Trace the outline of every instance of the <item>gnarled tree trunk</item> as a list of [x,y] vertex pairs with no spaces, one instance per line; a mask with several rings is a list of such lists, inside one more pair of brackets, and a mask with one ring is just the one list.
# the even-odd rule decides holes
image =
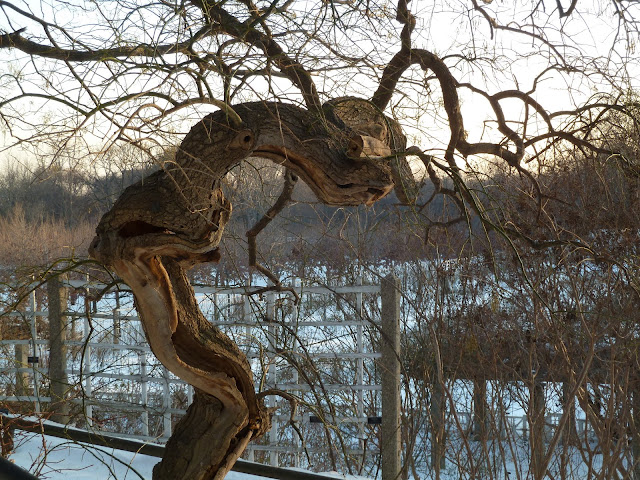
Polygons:
[[347,102],[355,109],[349,115],[343,99],[341,110],[330,104],[321,112],[313,113],[288,104],[253,103],[240,105],[231,116],[221,111],[213,113],[194,126],[182,143],[173,161],[165,164],[162,170],[127,189],[101,221],[90,250],[93,257],[113,269],[132,289],[148,341],[155,355],[170,371],[196,388],[195,400],[168,442],[165,457],[154,470],[154,479],[188,480],[223,479],[249,442],[270,429],[270,413],[254,390],[253,375],[246,357],[233,342],[205,319],[199,309],[185,271],[194,264],[219,260],[218,245],[232,209],[220,188],[221,179],[235,164],[250,156],[263,156],[281,164],[303,179],[324,203],[335,205],[370,204],[386,195],[394,186],[389,157],[401,155],[406,144],[399,128],[363,101],[351,99]]

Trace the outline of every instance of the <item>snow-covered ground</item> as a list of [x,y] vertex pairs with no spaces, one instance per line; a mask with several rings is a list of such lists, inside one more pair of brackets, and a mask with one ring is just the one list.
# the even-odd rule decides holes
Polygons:
[[[16,449],[9,459],[43,480],[151,480],[153,467],[160,460],[155,457],[101,447],[97,447],[39,434],[16,431]],[[530,478],[526,446],[516,444],[516,462],[511,461],[492,463],[491,472],[486,472],[486,478],[506,480],[517,478]],[[578,452],[574,450],[569,455],[569,465],[565,470],[565,478],[573,480],[593,478],[587,474],[588,470]],[[458,480],[462,478],[478,478],[451,465],[441,473],[442,480]],[[269,478],[234,472],[230,472],[225,480],[269,480]],[[323,474],[324,476],[347,480],[371,480],[364,477],[347,476],[333,472]],[[549,474],[552,478],[561,478],[556,460],[550,465]],[[433,472],[431,471],[419,477],[425,479],[434,479]],[[597,471],[603,466],[599,457],[593,465]],[[0,479],[5,479],[0,471]]]
[[[15,436],[16,448],[14,453],[9,457],[13,462],[44,480],[151,480],[153,467],[160,460],[155,457],[118,450],[87,445],[58,438],[17,431]],[[269,480],[265,477],[262,477],[234,472],[230,472],[225,480]],[[367,480],[363,477],[348,476],[328,473],[324,475],[341,479],[356,480]]]

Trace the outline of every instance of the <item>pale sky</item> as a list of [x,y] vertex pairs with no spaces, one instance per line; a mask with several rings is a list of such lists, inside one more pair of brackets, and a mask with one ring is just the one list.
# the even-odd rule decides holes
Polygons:
[[[638,68],[634,53],[635,44],[619,31],[609,2],[595,0],[588,9],[588,0],[580,0],[580,14],[561,20],[550,1],[546,13],[541,10],[529,17],[531,2],[481,2],[498,24],[509,27],[519,26],[530,33],[533,24],[544,25],[552,41],[565,44],[556,52],[566,55],[571,67],[608,70],[618,77],[614,86],[606,85],[595,73],[590,77],[569,74],[547,73],[539,78],[534,96],[547,110],[570,109],[584,102],[592,95],[616,88],[637,88]],[[532,89],[534,80],[556,55],[540,42],[534,43],[531,36],[502,31],[491,32],[489,23],[472,10],[470,1],[450,2],[446,0],[415,0],[409,4],[417,19],[417,26],[412,37],[414,46],[430,50],[444,58],[458,81],[473,83],[490,93],[515,88],[525,91]],[[403,121],[412,142],[437,155],[446,144],[447,133],[442,122],[444,111],[438,103],[439,96],[435,81],[430,84],[433,98],[424,86],[422,73],[416,69],[404,76],[413,83],[403,85],[404,97],[397,95],[394,101],[398,115],[413,117]],[[77,82],[70,83],[63,63],[46,62],[51,69],[47,76],[33,77],[34,65],[20,52],[0,51],[0,58],[7,60],[3,72],[24,75],[20,82],[25,90],[54,93],[56,87],[66,91],[66,84],[81,99]],[[334,39],[343,54],[388,58],[398,50],[400,25],[390,20],[383,23],[388,30],[376,32],[379,36],[374,43],[361,37],[355,22],[345,33],[337,33]],[[30,0],[20,8],[31,8],[35,15],[44,15],[47,20],[74,26],[91,43],[103,33],[94,26],[96,12],[61,8],[57,1],[50,4]],[[497,140],[492,122],[487,123],[488,103],[478,95],[459,88],[466,128],[471,141]],[[355,72],[348,77],[344,71],[338,74],[313,75],[320,90],[328,96],[354,95],[367,97],[373,90],[371,80]],[[63,109],[52,101],[41,107],[36,100],[22,103],[21,108],[44,129],[47,124],[55,126]],[[9,17],[0,14],[0,29],[10,31],[27,26],[26,35],[42,35],[41,28],[14,14]],[[84,133],[80,142],[95,146],[108,137],[109,129],[100,124],[100,116],[94,125]],[[116,86],[124,93],[138,88],[150,79],[139,77],[123,78],[117,85],[107,86],[101,93],[108,97]],[[109,72],[103,67],[84,70],[84,81],[100,84],[105,82]],[[166,128],[184,132],[194,120],[213,108],[207,107],[193,111],[188,123],[171,125],[168,119]],[[504,101],[503,106],[508,116],[520,117],[525,110],[521,101]],[[0,95],[5,97],[17,92],[7,76],[0,81]],[[246,91],[268,96],[267,83],[255,80]],[[26,158],[15,150],[0,153],[0,164],[7,164],[12,157]],[[273,87],[288,93],[295,91],[286,81],[271,83]],[[11,140],[7,127],[2,125],[0,138],[6,146]],[[475,64],[459,60],[461,55],[479,58]],[[100,2],[101,8],[108,13],[113,2]],[[133,38],[133,26],[123,31],[123,36]],[[395,3],[391,2],[386,6],[393,11]],[[17,133],[26,137],[25,129]]]

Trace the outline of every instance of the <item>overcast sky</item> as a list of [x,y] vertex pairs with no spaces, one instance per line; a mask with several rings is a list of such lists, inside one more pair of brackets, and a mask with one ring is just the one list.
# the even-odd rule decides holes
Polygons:
[[[491,93],[514,88],[529,92],[536,85],[533,95],[548,110],[569,109],[581,104],[594,94],[637,87],[638,71],[635,50],[635,37],[627,34],[615,14],[612,1],[579,0],[579,11],[566,19],[559,19],[554,2],[540,2],[535,12],[531,13],[533,1],[479,1],[495,24],[528,32],[524,34],[492,29],[489,21],[473,9],[470,1],[414,1],[409,4],[418,21],[413,36],[413,46],[429,49],[445,59],[457,81],[471,83]],[[411,81],[401,86],[404,95],[394,97],[395,112],[406,117],[403,122],[411,141],[433,154],[441,153],[447,139],[446,125],[435,82],[425,89],[422,72],[415,70],[404,76]],[[0,58],[4,63],[0,97],[6,98],[18,93],[15,77],[20,76],[20,86],[26,91],[60,97],[66,92],[69,101],[79,100],[87,106],[92,103],[62,62],[32,60],[19,51],[0,51]],[[365,16],[345,16],[346,32],[326,31],[341,53],[364,56],[380,66],[397,51],[400,26],[394,19],[395,2],[380,2],[372,14],[377,22],[372,31],[364,22]],[[58,22],[78,33],[87,44],[97,45],[112,31],[98,25],[101,13],[124,19],[124,11],[113,2],[85,3],[80,0],[80,8],[69,8],[67,2],[16,1],[19,7],[52,22]],[[314,74],[314,78],[325,98],[343,95],[369,96],[375,88],[370,77],[348,69]],[[465,126],[471,141],[498,140],[486,100],[464,89],[460,89]],[[106,82],[110,73],[108,68],[91,66],[85,69],[79,67],[83,81],[105,86],[96,90],[105,98],[112,98],[140,88],[149,88],[156,79],[149,75],[131,75],[113,83]],[[70,120],[70,110],[56,102],[31,99],[14,104],[27,120],[45,129],[45,125],[60,126],[59,119],[66,118],[67,126],[80,123],[81,119]],[[10,32],[26,26],[25,36],[46,43],[41,26],[5,7],[0,10],[0,29]],[[122,22],[122,37],[135,42],[144,18],[148,25],[144,41],[165,36],[170,39],[173,32],[165,32],[148,13],[136,20],[135,14]],[[98,115],[95,121],[87,124],[79,144],[100,145],[113,132]],[[189,119],[183,122],[182,117],[168,118],[163,125],[172,132],[184,133],[197,118],[213,108],[207,107],[190,111]],[[2,127],[0,138],[6,147],[13,141],[9,130],[22,139],[34,131],[14,120]],[[306,26],[314,24],[312,1],[293,4],[294,19]],[[551,71],[540,73],[559,60],[561,54],[567,68],[589,69],[589,76]],[[256,80],[248,83],[245,98],[271,95],[265,81]],[[504,101],[503,105],[508,116],[515,120],[523,118],[524,106],[521,101]],[[534,26],[543,27],[548,39],[556,45],[554,50],[533,37]],[[287,81],[274,81],[270,87],[288,95],[295,91]],[[0,153],[0,162],[6,165],[10,158],[27,159],[14,149]],[[310,42],[307,51],[312,56],[320,53],[319,47]],[[607,72],[614,80],[610,84],[597,74],[598,70]],[[184,76],[175,83],[190,88],[190,79]],[[459,60],[461,56],[478,58],[474,63]],[[37,68],[43,75],[33,75]],[[180,95],[172,85],[172,93]],[[330,58],[323,63],[330,67]],[[66,40],[58,35],[60,44]]]

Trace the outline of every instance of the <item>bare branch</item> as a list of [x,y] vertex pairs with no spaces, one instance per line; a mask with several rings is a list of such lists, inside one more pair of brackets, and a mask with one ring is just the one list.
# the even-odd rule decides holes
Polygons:
[[14,48],[30,55],[46,58],[71,62],[107,62],[125,58],[140,57],[154,58],[173,53],[180,53],[191,56],[191,46],[196,39],[191,39],[185,42],[165,45],[146,45],[142,44],[130,46],[88,50],[66,49],[55,46],[40,44],[27,39],[20,35],[27,29],[22,29],[13,33],[0,35],[0,48]]
[[416,23],[415,17],[409,12],[408,7],[409,0],[398,0],[396,20],[403,25],[403,29],[401,33],[401,49],[393,58],[384,70],[383,74],[378,87],[371,100],[381,111],[385,110],[395,90],[397,83],[404,72],[411,64],[411,35]]
[[307,70],[298,62],[290,58],[278,43],[271,37],[259,31],[245,22],[241,22],[225,10],[218,3],[209,4],[200,0],[192,0],[192,3],[202,9],[205,14],[220,27],[221,31],[260,48],[270,60],[274,62],[293,84],[299,88],[303,96],[305,103],[310,110],[321,112],[322,103],[319,97],[316,86]]
[[254,226],[246,232],[248,244],[249,262],[249,266],[254,268],[264,275],[273,283],[273,287],[268,287],[253,293],[263,293],[274,288],[278,290],[284,290],[291,291],[298,301],[299,297],[297,293],[294,289],[282,287],[280,280],[269,270],[257,261],[257,245],[256,240],[258,235],[286,206],[290,202],[292,193],[298,178],[294,173],[287,169],[284,175],[284,183],[283,188],[277,200]]
[[578,0],[571,0],[571,3],[568,9],[565,11],[562,5],[561,0],[556,0],[556,4],[558,8],[560,18],[561,17],[567,17],[571,15],[575,9],[577,5]]

